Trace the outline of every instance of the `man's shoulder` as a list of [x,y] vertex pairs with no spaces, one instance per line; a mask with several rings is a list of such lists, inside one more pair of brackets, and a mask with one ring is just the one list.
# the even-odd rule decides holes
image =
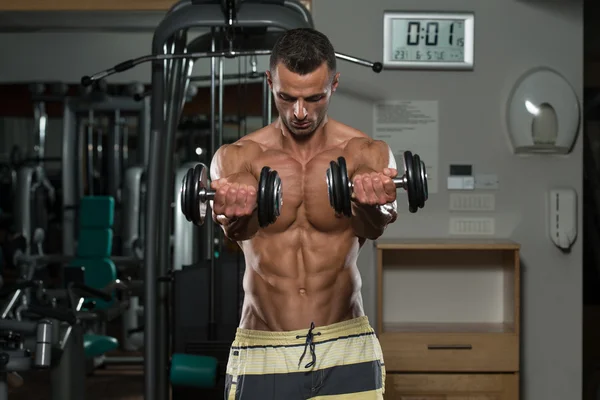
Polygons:
[[384,149],[388,145],[384,142],[373,138],[366,133],[360,130],[335,120],[330,120],[331,124],[331,128],[335,136],[345,149],[352,151],[359,151],[362,149],[374,147],[378,149],[380,148]]

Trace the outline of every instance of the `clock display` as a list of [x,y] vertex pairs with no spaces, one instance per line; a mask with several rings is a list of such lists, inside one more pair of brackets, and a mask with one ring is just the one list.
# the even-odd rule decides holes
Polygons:
[[474,26],[475,15],[471,12],[449,12],[385,11],[383,18],[383,67],[389,69],[472,70],[474,65],[474,39],[475,35]]
[[394,36],[392,38],[392,60],[399,61],[455,62],[464,62],[464,55],[465,29],[463,20],[437,20],[417,19],[413,20],[403,19],[392,20]]

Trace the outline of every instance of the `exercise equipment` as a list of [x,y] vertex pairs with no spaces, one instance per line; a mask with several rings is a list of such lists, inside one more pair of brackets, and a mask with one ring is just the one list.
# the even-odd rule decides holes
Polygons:
[[[82,78],[82,84],[87,85],[145,62],[152,62],[151,113],[151,132],[162,132],[151,136],[151,149],[147,171],[148,194],[146,230],[144,253],[145,290],[144,301],[145,348],[144,395],[146,400],[154,400],[168,397],[168,377],[165,373],[169,356],[167,311],[168,287],[164,285],[157,286],[157,280],[166,276],[172,259],[170,241],[172,202],[171,189],[174,185],[174,168],[173,149],[178,124],[194,60],[208,57],[211,61],[211,134],[214,139],[210,151],[213,155],[217,144],[217,128],[213,117],[223,112],[216,109],[216,77],[222,74],[223,59],[244,56],[270,55],[271,48],[255,48],[251,50],[241,50],[234,47],[235,37],[242,37],[251,32],[273,30],[282,31],[297,28],[310,28],[315,27],[310,13],[299,0],[266,0],[240,1],[235,8],[236,19],[230,19],[235,2],[226,2],[224,13],[222,0],[183,0],[174,4],[155,29],[151,55],[127,61],[99,73]],[[188,30],[207,27],[211,30],[210,51],[189,52]],[[368,67],[375,72],[381,72],[381,64],[338,53],[337,58]],[[218,50],[217,29],[227,41],[222,46],[225,50]],[[221,72],[217,74],[217,64]]]
[[[423,208],[425,203],[428,198],[427,175],[425,165],[418,155],[414,155],[409,151],[404,151],[404,158],[405,174],[399,178],[392,178],[396,188],[401,188],[407,191],[408,197],[409,211],[414,214],[419,208]],[[352,217],[351,201],[352,197],[353,184],[348,176],[346,163],[344,157],[338,157],[337,161],[331,161],[326,173],[329,201],[331,205],[337,214]]]
[[[52,334],[52,322],[45,318],[38,321],[20,321],[0,319],[0,339],[2,343],[0,349],[0,400],[8,400],[8,381],[12,379],[22,381],[22,378],[17,374],[33,369],[48,369],[51,364],[53,335]],[[34,338],[35,342],[34,351],[24,346],[25,342],[30,338]]]
[[[188,220],[199,226],[203,225],[206,217],[208,201],[214,200],[215,192],[208,190],[209,186],[206,166],[202,164],[198,164],[193,168],[189,169],[182,182],[180,199],[182,211]],[[266,227],[274,223],[280,214],[282,202],[282,193],[281,180],[277,172],[266,166],[262,168],[257,190],[257,208],[259,224],[262,227]]]

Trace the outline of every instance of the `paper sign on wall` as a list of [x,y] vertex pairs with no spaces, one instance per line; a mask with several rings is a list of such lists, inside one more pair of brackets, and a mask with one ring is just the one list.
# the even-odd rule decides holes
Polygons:
[[[438,131],[438,101],[386,101],[374,104],[374,123],[373,138],[385,141],[390,147],[396,158],[400,176],[404,173],[403,166],[403,154],[407,149],[414,154],[418,154],[426,166],[428,177],[428,187],[429,193],[438,193],[438,144],[439,140]],[[401,190],[397,193],[407,193]]]

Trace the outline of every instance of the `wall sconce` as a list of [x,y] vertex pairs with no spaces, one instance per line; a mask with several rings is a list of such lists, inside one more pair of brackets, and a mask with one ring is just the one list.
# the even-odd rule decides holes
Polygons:
[[531,153],[566,154],[570,152],[576,139],[580,122],[580,105],[576,94],[571,86],[562,76],[552,69],[543,67],[531,70],[524,74],[516,83],[510,94],[506,110],[508,132],[513,149],[516,154]]

